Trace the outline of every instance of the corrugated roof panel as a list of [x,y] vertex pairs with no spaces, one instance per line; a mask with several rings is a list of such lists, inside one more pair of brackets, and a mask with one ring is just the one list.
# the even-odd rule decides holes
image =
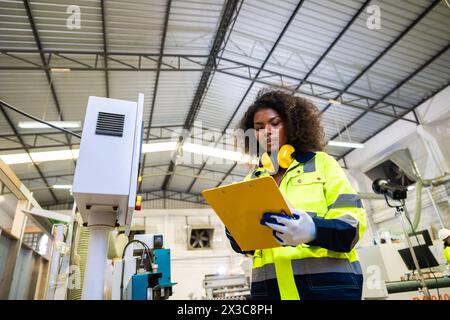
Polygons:
[[[198,179],[194,185],[191,190],[191,193],[197,194],[201,194],[202,191],[207,189],[214,188],[218,185],[220,181],[210,181],[208,180]],[[220,178],[218,178],[218,180],[222,179]]]
[[[38,189],[33,192],[33,197],[37,200],[40,205],[47,204],[55,204],[54,198],[51,195],[48,189]],[[33,188],[28,188],[31,189]]]
[[172,151],[166,151],[162,152],[153,152],[145,153],[146,161],[145,167],[146,166],[152,166],[161,164],[166,163],[168,164],[172,158]]
[[363,141],[380,130],[382,128],[389,123],[393,121],[393,119],[389,117],[383,115],[368,113],[358,120],[355,124],[350,127],[346,131],[342,133],[343,140],[347,138],[349,133],[352,141],[359,142]]
[[[361,93],[369,91],[375,92],[380,96],[387,92],[427,62],[436,52],[440,50],[450,42],[450,33],[446,27],[442,24],[442,21],[450,21],[450,13],[447,7],[443,9],[444,3],[436,7],[424,17],[418,25],[403,37],[401,41],[396,45],[373,66],[366,76],[362,78],[352,86],[352,90]],[[406,104],[411,102],[411,96],[407,95],[404,98]],[[419,101],[416,97],[413,102]],[[403,98],[401,95],[399,99]]]
[[[44,146],[61,146],[61,144],[67,143],[65,135],[61,134],[44,134],[44,132],[50,132],[45,129],[23,129],[19,128],[18,131],[21,135],[23,141],[28,147],[31,152],[40,152]],[[3,154],[26,153],[22,146],[17,136],[13,135],[2,137],[0,139],[1,153]],[[39,133],[39,131],[43,134],[35,135],[32,133]],[[73,143],[76,144],[78,139],[74,139]],[[54,130],[52,133],[60,131]]]
[[[38,54],[34,54],[10,53],[10,56],[9,56],[5,54],[0,54],[0,66],[3,67],[33,67],[42,65],[40,57]],[[23,59],[27,61],[19,60]]]
[[[377,2],[382,12],[382,25],[381,29],[371,30],[365,25],[370,15],[366,12],[359,17],[347,31],[336,45],[325,58],[318,69],[310,78],[310,80],[331,85],[330,80],[333,79],[336,85],[344,86],[350,82],[386,48],[397,37],[411,24],[424,9],[424,3],[405,3],[400,7],[397,3]],[[350,65],[345,63],[351,61]]]
[[345,127],[345,125],[353,120],[363,113],[363,111],[343,105],[332,105],[322,114],[322,122],[325,130],[326,138],[329,139]]
[[240,176],[230,175],[219,185],[222,186],[227,185],[232,183],[235,182],[239,182],[243,180],[244,179]]
[[[237,128],[239,123],[250,105],[253,103],[259,91],[264,88],[269,86],[258,83],[255,83],[252,88],[247,95],[245,99],[237,111],[229,127],[232,128]],[[234,108],[238,108],[237,104]],[[230,118],[228,118],[227,121],[228,122]]]
[[[8,103],[15,107],[42,119],[51,120],[58,120],[58,113],[44,72],[38,71],[34,71],[0,70],[0,97]],[[17,122],[29,119],[13,111],[7,111],[14,125],[17,127]],[[3,117],[1,117],[2,130],[10,130],[8,125]]]
[[184,167],[178,166],[175,169],[175,174],[174,174],[168,187],[169,190],[184,192],[187,190],[194,179],[194,174],[195,176],[197,170]]
[[[51,55],[50,64],[49,66],[52,68],[66,68],[73,69],[80,68],[85,69],[97,67],[98,68],[104,68],[104,62],[102,57],[100,55],[97,59],[95,54],[83,55],[69,54],[66,53],[58,55],[54,54]],[[50,55],[46,55],[47,59]],[[41,64],[40,60],[38,64]],[[52,74],[58,72],[52,72]]]
[[421,101],[432,94],[436,89],[447,85],[450,81],[450,51],[449,50],[428,67],[424,69],[409,81],[404,84],[400,89],[395,91],[387,100],[393,102],[408,100],[411,107],[416,105]]
[[169,18],[169,22],[164,52],[166,53],[189,54],[201,54],[208,55],[210,51],[212,42],[214,38],[218,24],[224,1],[222,0],[215,0],[211,1],[205,0],[192,1],[180,0],[173,0]]
[[73,202],[74,200],[73,196],[71,194],[70,190],[66,189],[52,189],[55,195],[61,203],[69,202]]
[[220,175],[224,176],[234,165],[235,162],[230,160],[224,161],[222,160],[224,159],[217,159],[215,160],[219,160],[215,163],[208,161],[207,165],[205,167],[206,170],[209,171],[215,171],[219,173],[218,175],[220,178]]
[[37,48],[35,40],[29,23],[27,14],[22,1],[17,0],[15,1],[10,1],[0,0],[0,48],[29,49],[35,49]]
[[109,72],[110,97],[116,99],[120,99],[137,102],[139,93],[144,93],[144,110],[143,115],[145,126],[147,126],[150,113],[156,72],[152,72],[114,71]]
[[19,143],[17,137],[13,136],[7,137],[0,137],[0,144],[3,151],[0,151],[2,155],[3,154],[8,154],[14,152],[10,150],[6,150],[4,149],[16,148],[20,148],[21,150],[22,146],[20,142]]
[[362,1],[347,1],[343,2],[329,1],[317,1],[305,1],[294,20],[289,27],[267,64],[268,69],[303,78],[338,35],[340,32],[361,6]]
[[[156,139],[159,140],[154,142],[171,141],[178,141],[178,137],[182,132],[182,127],[180,126],[155,127],[152,126],[149,137],[149,140],[154,140]],[[146,136],[147,132],[147,130],[144,131],[144,136]],[[149,141],[150,144],[153,141]]]
[[[164,177],[162,176],[154,176],[152,177],[144,178],[142,184],[141,193],[145,192],[157,190],[161,190],[161,187],[163,183],[164,179]],[[147,174],[147,172],[144,173]]]
[[[39,152],[44,151],[43,147],[50,146],[48,147],[55,146],[61,147],[61,144],[65,144],[68,143],[65,134],[59,134],[60,131],[53,129],[52,130],[46,129],[21,129],[18,131],[22,134],[36,133],[43,132],[41,133],[47,132],[58,133],[56,134],[52,134],[30,135],[22,136],[24,143],[30,146],[30,152]],[[71,142],[74,144],[80,144],[80,139],[73,137]],[[36,146],[38,148],[33,148],[32,146]],[[78,148],[78,146],[74,146],[74,148]]]
[[[71,160],[60,160],[58,161],[49,161],[39,162],[37,163],[39,167],[44,174],[45,176],[49,176],[56,175],[55,172],[60,172],[60,174],[73,174],[75,169],[75,165],[73,161]],[[59,148],[55,150],[68,150],[68,148]]]
[[[27,177],[39,177],[39,174],[35,167],[32,163],[24,163],[22,164],[11,164],[9,165],[10,167],[13,171],[19,178],[19,180],[22,176]],[[23,153],[21,152],[13,152],[16,153]],[[3,155],[6,152],[2,152]]]
[[165,178],[165,173],[167,172],[168,168],[168,161],[165,166],[163,163],[163,165],[155,167],[148,167],[144,168],[143,174],[143,178],[141,190],[143,191],[160,190],[163,182]]
[[195,121],[201,122],[204,127],[213,128],[220,131],[224,129],[227,119],[229,119],[245,93],[250,83],[250,81],[219,73],[215,73],[212,82],[204,99],[199,113]]
[[251,0],[253,1],[245,1],[242,6],[239,14],[228,42],[223,56],[243,62],[251,62],[251,64],[257,66],[261,65],[271,49],[295,8],[298,2],[294,1],[286,1],[274,3],[274,2]]
[[164,27],[164,23],[167,1],[165,0],[152,0],[150,1],[134,0],[132,1],[105,1],[107,42],[108,44],[108,51],[125,52],[138,52],[142,53],[159,52]]
[[106,96],[106,84],[104,72],[79,72],[74,71],[66,73],[53,73],[53,82],[60,101],[63,114],[65,120],[74,120],[84,122],[85,114],[89,96],[95,96],[102,97]]
[[[212,188],[219,184],[225,175],[224,173],[205,170],[200,175],[197,179],[190,192],[195,193],[199,193],[203,190],[207,188]],[[197,173],[194,169],[194,173],[197,174]]]
[[[30,2],[30,7],[43,49],[56,49],[60,50],[64,49],[91,50],[103,50],[102,22],[100,2],[76,0],[69,3],[56,3],[50,0],[42,0]],[[72,11],[67,12],[72,5],[78,7],[80,11],[80,17],[79,24],[74,23],[76,18]]]
[[156,96],[155,109],[154,111],[152,125],[183,125],[187,117],[201,74],[200,72],[164,72],[160,74],[158,91]]

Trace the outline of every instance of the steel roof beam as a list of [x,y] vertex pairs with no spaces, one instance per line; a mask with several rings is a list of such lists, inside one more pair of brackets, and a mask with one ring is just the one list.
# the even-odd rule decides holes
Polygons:
[[[177,151],[175,152],[174,157],[171,161],[169,167],[168,172],[174,172],[176,165],[176,157],[180,148],[184,142],[185,137],[191,129],[201,106],[201,103],[206,92],[211,75],[217,68],[217,63],[216,59],[218,58],[221,51],[221,48],[226,38],[227,32],[233,21],[233,17],[237,11],[239,0],[228,0],[225,4],[222,15],[206,64],[189,110],[184,125],[184,131],[178,142]],[[173,175],[167,175],[162,185],[162,189],[166,190],[171,181]]]
[[[171,6],[171,1],[173,0],[168,0],[166,8],[165,18],[163,30],[163,34],[161,40],[160,50],[158,59],[157,63],[157,67],[158,71],[156,73],[154,88],[152,98],[150,113],[148,121],[148,128],[146,138],[147,141],[149,138],[155,105],[159,82],[160,74],[160,70],[162,63],[167,32],[169,21]],[[140,172],[139,176],[142,176],[144,168],[146,161],[146,155],[144,155]],[[142,184],[142,179],[138,187],[138,192],[141,192]]]
[[108,65],[108,60],[107,39],[106,28],[105,7],[105,1],[101,0],[101,14],[102,26],[103,46],[104,61],[105,69],[105,79],[106,93],[108,99],[110,96],[109,78]]

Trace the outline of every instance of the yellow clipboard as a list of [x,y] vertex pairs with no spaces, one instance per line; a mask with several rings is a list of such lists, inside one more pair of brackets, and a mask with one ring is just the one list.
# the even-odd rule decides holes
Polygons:
[[239,182],[216,188],[205,190],[201,193],[228,229],[243,251],[278,247],[281,245],[275,240],[271,229],[260,224],[262,217],[265,212],[283,212],[288,215],[292,216],[288,205],[277,185],[273,177],[269,176],[255,179]]

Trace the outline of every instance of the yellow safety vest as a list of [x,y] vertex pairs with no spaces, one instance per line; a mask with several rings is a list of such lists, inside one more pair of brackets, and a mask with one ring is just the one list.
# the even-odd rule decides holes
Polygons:
[[[357,253],[354,247],[357,242],[362,236],[366,228],[365,210],[362,206],[360,198],[350,184],[342,168],[334,158],[324,152],[316,152],[314,156],[304,163],[294,160],[286,171],[278,187],[294,208],[303,210],[314,216],[325,219],[339,219],[357,228],[356,235],[349,248],[349,252],[337,252],[318,246],[300,245],[296,247],[280,247],[269,249],[255,250],[253,257],[253,264],[252,281],[262,281],[276,278],[281,299],[286,300],[300,300],[299,291],[294,280],[295,275],[318,273],[345,272],[362,274]],[[269,175],[261,167],[246,176],[245,180]]]

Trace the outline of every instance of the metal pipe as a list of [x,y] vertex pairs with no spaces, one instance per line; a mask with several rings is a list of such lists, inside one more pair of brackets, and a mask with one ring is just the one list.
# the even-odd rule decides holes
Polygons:
[[102,300],[104,295],[104,276],[108,247],[109,234],[113,228],[106,226],[89,226],[90,233],[89,246],[89,251],[86,266],[82,297],[83,300]]
[[444,225],[443,219],[437,206],[432,195],[431,190],[430,192],[429,188],[426,188],[426,191],[434,209],[439,220],[441,227],[441,228],[445,228],[445,223]]
[[396,215],[400,217],[401,224],[403,229],[408,246],[411,253],[414,264],[417,271],[419,275],[419,282],[421,283],[422,289],[426,298],[430,300],[431,298],[428,288],[426,284],[422,273],[416,256],[410,239],[408,235],[408,233],[404,219],[403,215],[404,209],[403,207],[396,207]]

